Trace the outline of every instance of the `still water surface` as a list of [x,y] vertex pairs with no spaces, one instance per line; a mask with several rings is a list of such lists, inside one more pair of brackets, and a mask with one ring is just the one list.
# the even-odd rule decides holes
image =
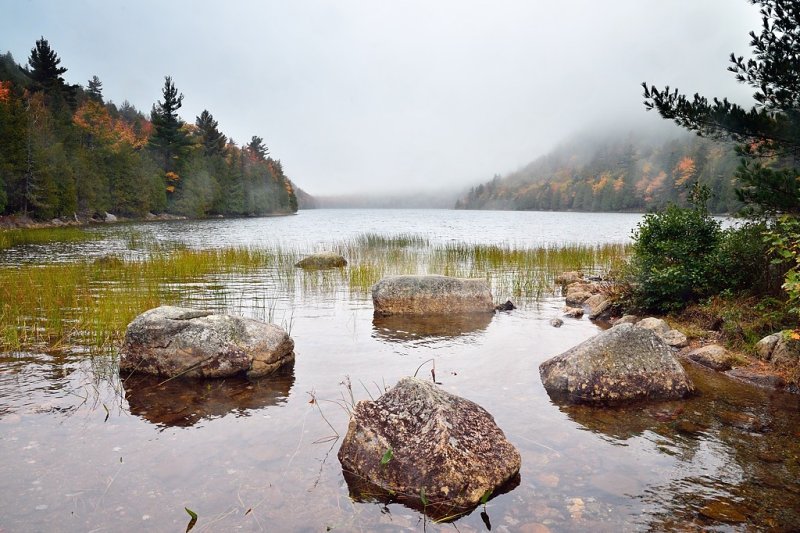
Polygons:
[[[605,410],[554,405],[542,387],[537,365],[600,331],[590,321],[566,319],[563,328],[550,327],[549,319],[559,316],[563,301],[556,296],[475,322],[398,322],[373,320],[371,300],[347,291],[299,293],[276,296],[275,321],[290,326],[296,345],[297,362],[279,377],[261,381],[231,380],[197,383],[121,380],[106,360],[76,355],[3,354],[0,362],[0,531],[184,531],[189,518],[184,506],[200,515],[193,531],[487,531],[479,510],[450,524],[434,524],[403,505],[353,501],[335,455],[348,420],[346,411],[328,400],[350,399],[343,382],[349,377],[355,399],[368,399],[423,365],[420,375],[428,376],[433,358],[441,386],[486,407],[522,455],[521,485],[489,502],[486,512],[493,531],[594,531],[795,530],[800,522],[800,405],[798,397],[751,388],[690,367],[700,395],[687,401]],[[386,234],[415,233],[437,242],[504,243],[520,247],[571,242],[618,242],[626,240],[640,215],[432,211],[318,210],[283,218],[153,223],[97,228],[104,240],[60,247],[33,247],[7,252],[0,261],[68,260],[127,249],[131,229],[164,241],[180,241],[196,247],[285,245],[308,251],[368,232]],[[259,291],[258,280],[227,280],[237,312],[248,315],[248,295]]]

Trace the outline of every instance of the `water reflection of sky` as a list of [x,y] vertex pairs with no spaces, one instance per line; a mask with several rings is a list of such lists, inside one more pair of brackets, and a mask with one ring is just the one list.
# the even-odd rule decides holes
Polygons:
[[[427,378],[433,365],[443,388],[486,407],[523,456],[520,485],[490,502],[486,510],[496,531],[600,531],[738,528],[704,518],[699,511],[716,500],[731,501],[751,518],[745,528],[792,527],[800,521],[799,399],[757,390],[690,368],[700,394],[690,400],[611,410],[553,405],[540,383],[538,365],[599,331],[587,319],[567,319],[561,328],[550,327],[549,320],[560,315],[563,301],[557,297],[470,323],[456,320],[382,322],[373,318],[370,296],[341,290],[318,291],[298,285],[295,291],[265,285],[260,272],[239,276],[217,276],[184,288],[191,303],[267,319],[291,328],[297,360],[288,373],[273,381],[178,382],[128,381],[118,378],[111,358],[23,354],[0,358],[0,528],[11,530],[185,530],[187,506],[201,515],[196,529],[387,531],[422,529],[421,515],[399,504],[351,503],[336,455],[336,434],[347,430],[349,402],[370,398],[418,369]],[[293,246],[316,246],[337,227],[336,238],[389,228],[447,239],[475,229],[473,240],[525,243],[599,231],[602,239],[625,238],[638,214],[600,219],[552,215],[552,228],[564,228],[543,238],[528,235],[538,215],[497,213],[455,214],[450,225],[440,224],[441,213],[382,212],[353,228],[320,223],[323,210],[285,218],[133,225],[169,238],[221,245],[272,242],[278,234]],[[480,512],[458,520],[459,531],[485,531]],[[356,224],[359,212],[336,213],[337,224]],[[94,242],[60,256],[94,254]],[[426,522],[427,531],[453,529]]]

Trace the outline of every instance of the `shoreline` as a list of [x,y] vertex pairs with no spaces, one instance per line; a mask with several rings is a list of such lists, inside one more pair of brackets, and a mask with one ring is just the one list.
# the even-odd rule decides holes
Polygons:
[[83,227],[95,225],[131,222],[150,222],[188,220],[240,219],[278,217],[297,215],[297,212],[287,212],[285,213],[271,213],[260,215],[227,216],[218,215],[200,218],[195,218],[167,213],[157,214],[148,213],[145,217],[130,217],[118,216],[107,212],[105,218],[87,217],[80,217],[76,215],[72,218],[55,218],[48,221],[35,220],[25,215],[0,215],[0,231],[20,229],[43,229],[67,227]]

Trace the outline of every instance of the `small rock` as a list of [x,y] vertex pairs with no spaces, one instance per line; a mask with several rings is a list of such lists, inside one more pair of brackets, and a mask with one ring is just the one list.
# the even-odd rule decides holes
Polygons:
[[663,335],[670,331],[671,329],[667,322],[662,319],[657,318],[653,317],[648,317],[636,322],[636,327],[638,327],[651,330],[652,331],[663,338]]
[[675,429],[680,433],[691,436],[695,436],[700,434],[704,432],[707,428],[693,422],[686,420],[679,420],[675,425]]
[[717,418],[725,425],[738,428],[747,431],[762,432],[766,429],[766,425],[756,417],[742,412],[726,411],[720,411],[716,413]]
[[714,500],[706,505],[700,510],[700,514],[710,519],[728,523],[739,523],[746,522],[747,518],[743,512],[736,506],[728,501],[720,500]]
[[614,325],[625,324],[634,324],[638,322],[639,321],[639,317],[635,315],[624,315],[614,322]]
[[562,326],[564,321],[559,318],[554,318],[549,321],[550,325],[556,328],[558,328]]
[[588,318],[592,320],[606,318],[611,309],[612,302],[606,295],[598,293],[593,295],[584,302],[584,305],[588,307]]
[[682,348],[688,346],[688,338],[681,332],[677,330],[673,329],[660,336],[668,345],[677,348]]
[[755,348],[759,358],[765,361],[769,361],[772,353],[775,347],[781,338],[781,333],[775,333],[761,339],[755,346]]
[[571,271],[567,272],[564,272],[556,277],[555,282],[557,284],[564,286],[581,281],[583,278],[583,273],[576,271]]
[[505,303],[495,306],[495,310],[498,311],[510,311],[516,309],[515,305],[511,300],[507,300]]
[[307,256],[294,265],[297,267],[311,270],[335,268],[340,268],[346,266],[347,262],[344,257],[336,253],[328,251],[323,251]]
[[583,308],[579,307],[564,307],[564,316],[577,319],[581,318],[584,314]]
[[711,344],[692,350],[685,355],[686,358],[694,362],[717,371],[726,371],[731,369],[734,359],[726,349],[719,345]]
[[573,291],[571,285],[567,292],[565,301],[567,306],[577,306],[581,305],[592,296],[591,292],[577,288]]

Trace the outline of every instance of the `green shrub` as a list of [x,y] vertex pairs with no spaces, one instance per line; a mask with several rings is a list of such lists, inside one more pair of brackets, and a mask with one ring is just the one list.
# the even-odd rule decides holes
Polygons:
[[680,310],[689,303],[712,294],[718,285],[715,279],[716,254],[721,236],[720,224],[708,215],[704,207],[684,208],[671,205],[661,212],[647,214],[634,232],[634,243],[631,263],[633,275],[634,301],[638,306],[650,311],[665,312]]
[[766,294],[773,293],[779,289],[782,273],[776,275],[776,269],[770,265],[770,255],[769,246],[764,237],[768,228],[765,223],[751,221],[740,226],[727,229],[721,232],[715,259],[716,265],[716,280],[717,289],[744,292],[752,294]]

